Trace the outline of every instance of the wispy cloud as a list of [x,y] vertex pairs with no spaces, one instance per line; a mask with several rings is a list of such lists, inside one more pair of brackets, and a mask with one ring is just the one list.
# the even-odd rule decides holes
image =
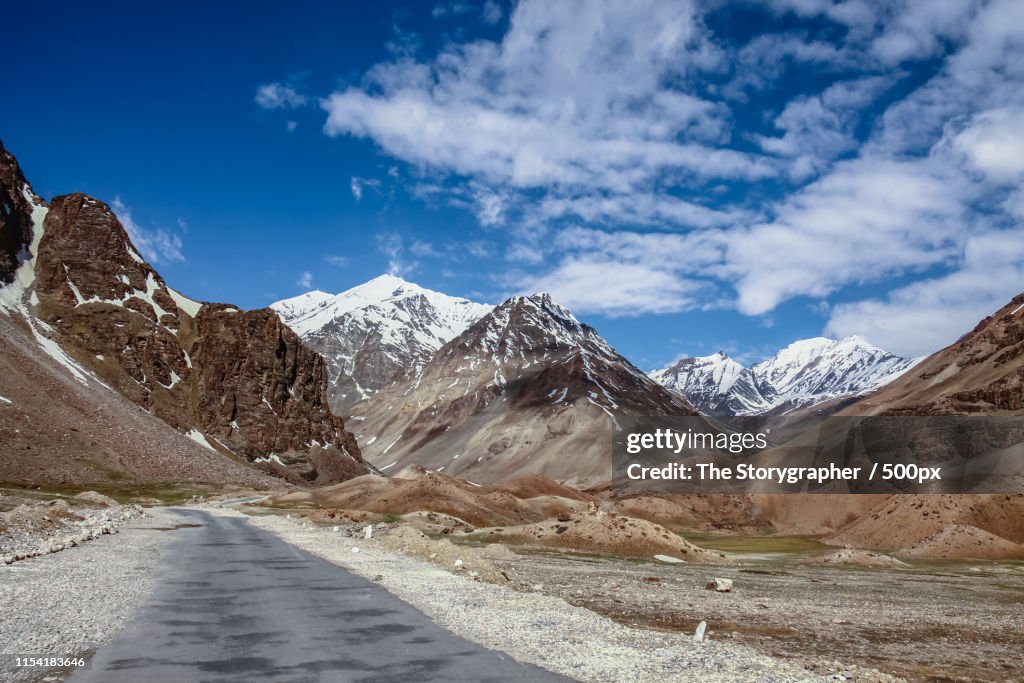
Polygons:
[[480,20],[486,24],[495,24],[501,20],[504,15],[501,5],[493,0],[488,0],[483,3],[460,0],[448,0],[434,5],[431,12],[432,16],[436,19],[442,19],[473,14],[479,16]]
[[254,101],[261,107],[268,110],[281,109],[290,109],[303,106],[309,101],[308,97],[297,92],[293,87],[280,83],[272,83],[259,86]]
[[362,199],[365,188],[379,190],[381,183],[378,179],[374,179],[357,177],[353,176],[350,180],[350,190],[354,198],[358,201]]
[[[1024,5],[1015,0],[869,4],[823,0],[773,0],[760,6],[796,25],[809,18],[830,30],[765,31],[738,45],[712,33],[704,14],[720,6],[655,0],[620,3],[598,0],[557,3],[524,0],[511,7],[507,32],[499,39],[447,43],[431,60],[414,57],[420,45],[370,69],[362,80],[322,98],[327,135],[365,138],[412,169],[413,194],[432,205],[443,202],[472,212],[482,229],[507,231],[508,280],[515,289],[548,289],[583,312],[624,315],[726,307],[766,321],[782,302],[803,296],[828,318],[827,332],[858,332],[903,352],[947,342],[950,329],[987,314],[1009,290],[994,275],[1018,282],[1024,254],[989,247],[1015,238],[1024,218],[1024,137]],[[394,271],[409,270],[408,249],[400,238],[381,242]],[[897,323],[872,323],[872,317],[918,321],[914,344],[898,344]],[[464,16],[481,6],[457,1],[436,4],[436,18]],[[839,296],[867,283],[890,292],[860,302]],[[365,185],[353,179],[352,193],[359,198]]]
[[[164,262],[184,262],[185,258],[182,251],[183,241],[181,237],[171,230],[159,227],[145,227],[140,225],[133,219],[131,211],[118,196],[113,200],[111,207],[128,234],[135,248],[150,262],[155,265]],[[179,228],[184,231],[183,220],[178,219]]]
[[301,272],[297,281],[296,286],[306,290],[312,289],[314,277],[312,273],[308,271]]
[[378,250],[388,258],[387,269],[388,274],[400,277],[408,275],[416,269],[418,264],[407,257],[404,238],[399,233],[383,233],[376,236]]

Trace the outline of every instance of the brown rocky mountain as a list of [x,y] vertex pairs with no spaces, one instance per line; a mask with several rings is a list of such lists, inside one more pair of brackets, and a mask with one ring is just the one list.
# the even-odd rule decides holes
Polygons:
[[304,347],[298,337],[270,310],[242,311],[229,305],[198,303],[171,289],[134,248],[124,228],[107,205],[80,193],[57,197],[48,205],[32,192],[11,154],[0,155],[0,198],[4,199],[0,239],[6,257],[0,257],[0,276],[7,285],[0,290],[0,311],[17,319],[54,358],[85,382],[96,378],[206,448],[296,482],[333,483],[366,472],[357,444],[340,419],[330,413],[326,396],[327,374],[323,358]]
[[93,374],[64,355],[56,345],[44,346],[24,318],[0,314],[0,482],[24,486],[112,487],[214,485],[264,489],[281,487],[282,481],[197,443],[98,380]]
[[994,314],[981,321],[976,327],[953,344],[933,354],[899,378],[845,410],[843,414],[874,415],[918,415],[963,414],[1024,415],[1024,294],[1020,294]]
[[617,353],[593,328],[583,324],[545,294],[508,299],[441,348],[421,371],[414,372],[353,407],[351,413],[366,458],[387,473],[415,464],[477,482],[492,482],[528,474],[540,474],[575,486],[602,483],[610,479],[612,422],[620,415],[696,415],[696,411],[682,397],[663,388]]

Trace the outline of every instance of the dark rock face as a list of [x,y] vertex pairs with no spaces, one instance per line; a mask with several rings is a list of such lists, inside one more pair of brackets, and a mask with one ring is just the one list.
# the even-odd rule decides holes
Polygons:
[[218,439],[234,451],[254,460],[274,453],[309,480],[319,476],[318,458],[296,458],[290,453],[315,450],[319,453],[338,451],[343,459],[333,468],[347,473],[346,479],[362,473],[358,447],[353,436],[345,430],[342,419],[331,414],[326,396],[327,372],[323,357],[303,347],[299,338],[269,309],[241,312],[226,306],[206,305],[196,318],[197,338],[192,350],[196,413],[201,431]]
[[27,184],[16,159],[4,149],[0,141],[0,284],[11,283],[21,258],[31,240],[31,206],[23,191]]
[[[367,472],[355,440],[338,417],[331,415],[326,397],[327,374],[322,357],[302,346],[300,339],[269,310],[244,311],[222,304],[200,304],[172,290],[134,248],[126,232],[108,205],[79,193],[53,199],[36,254],[33,313],[52,330],[53,339],[75,360],[93,371],[103,382],[180,431],[194,433],[194,439],[235,460],[258,464],[260,468],[295,482],[335,483]],[[19,194],[22,186],[8,186],[8,178],[24,183],[9,161],[0,170],[0,198]],[[8,221],[0,232],[3,245],[25,239],[20,219]]]

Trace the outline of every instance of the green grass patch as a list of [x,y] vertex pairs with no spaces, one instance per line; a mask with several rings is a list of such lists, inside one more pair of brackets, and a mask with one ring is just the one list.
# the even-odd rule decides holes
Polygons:
[[683,533],[682,536],[691,543],[706,549],[732,553],[786,553],[801,554],[816,553],[828,550],[836,550],[835,546],[829,546],[819,542],[818,537],[804,536],[742,536],[719,534]]

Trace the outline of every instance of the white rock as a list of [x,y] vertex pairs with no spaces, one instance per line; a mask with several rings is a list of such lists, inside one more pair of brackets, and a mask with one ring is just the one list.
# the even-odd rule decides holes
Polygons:
[[353,547],[352,550],[353,553],[357,553],[361,551],[360,550],[358,547]]
[[671,556],[658,554],[653,558],[661,562],[668,563],[686,563],[685,560]]
[[714,590],[718,592],[731,592],[733,587],[733,582],[731,579],[715,577],[716,578],[709,579],[706,584],[706,589],[710,590]]
[[371,539],[373,531],[373,524],[367,525],[364,529],[364,539]]
[[701,621],[698,625],[694,634],[693,638],[694,642],[702,642],[704,641],[706,629],[707,625],[705,621]]

